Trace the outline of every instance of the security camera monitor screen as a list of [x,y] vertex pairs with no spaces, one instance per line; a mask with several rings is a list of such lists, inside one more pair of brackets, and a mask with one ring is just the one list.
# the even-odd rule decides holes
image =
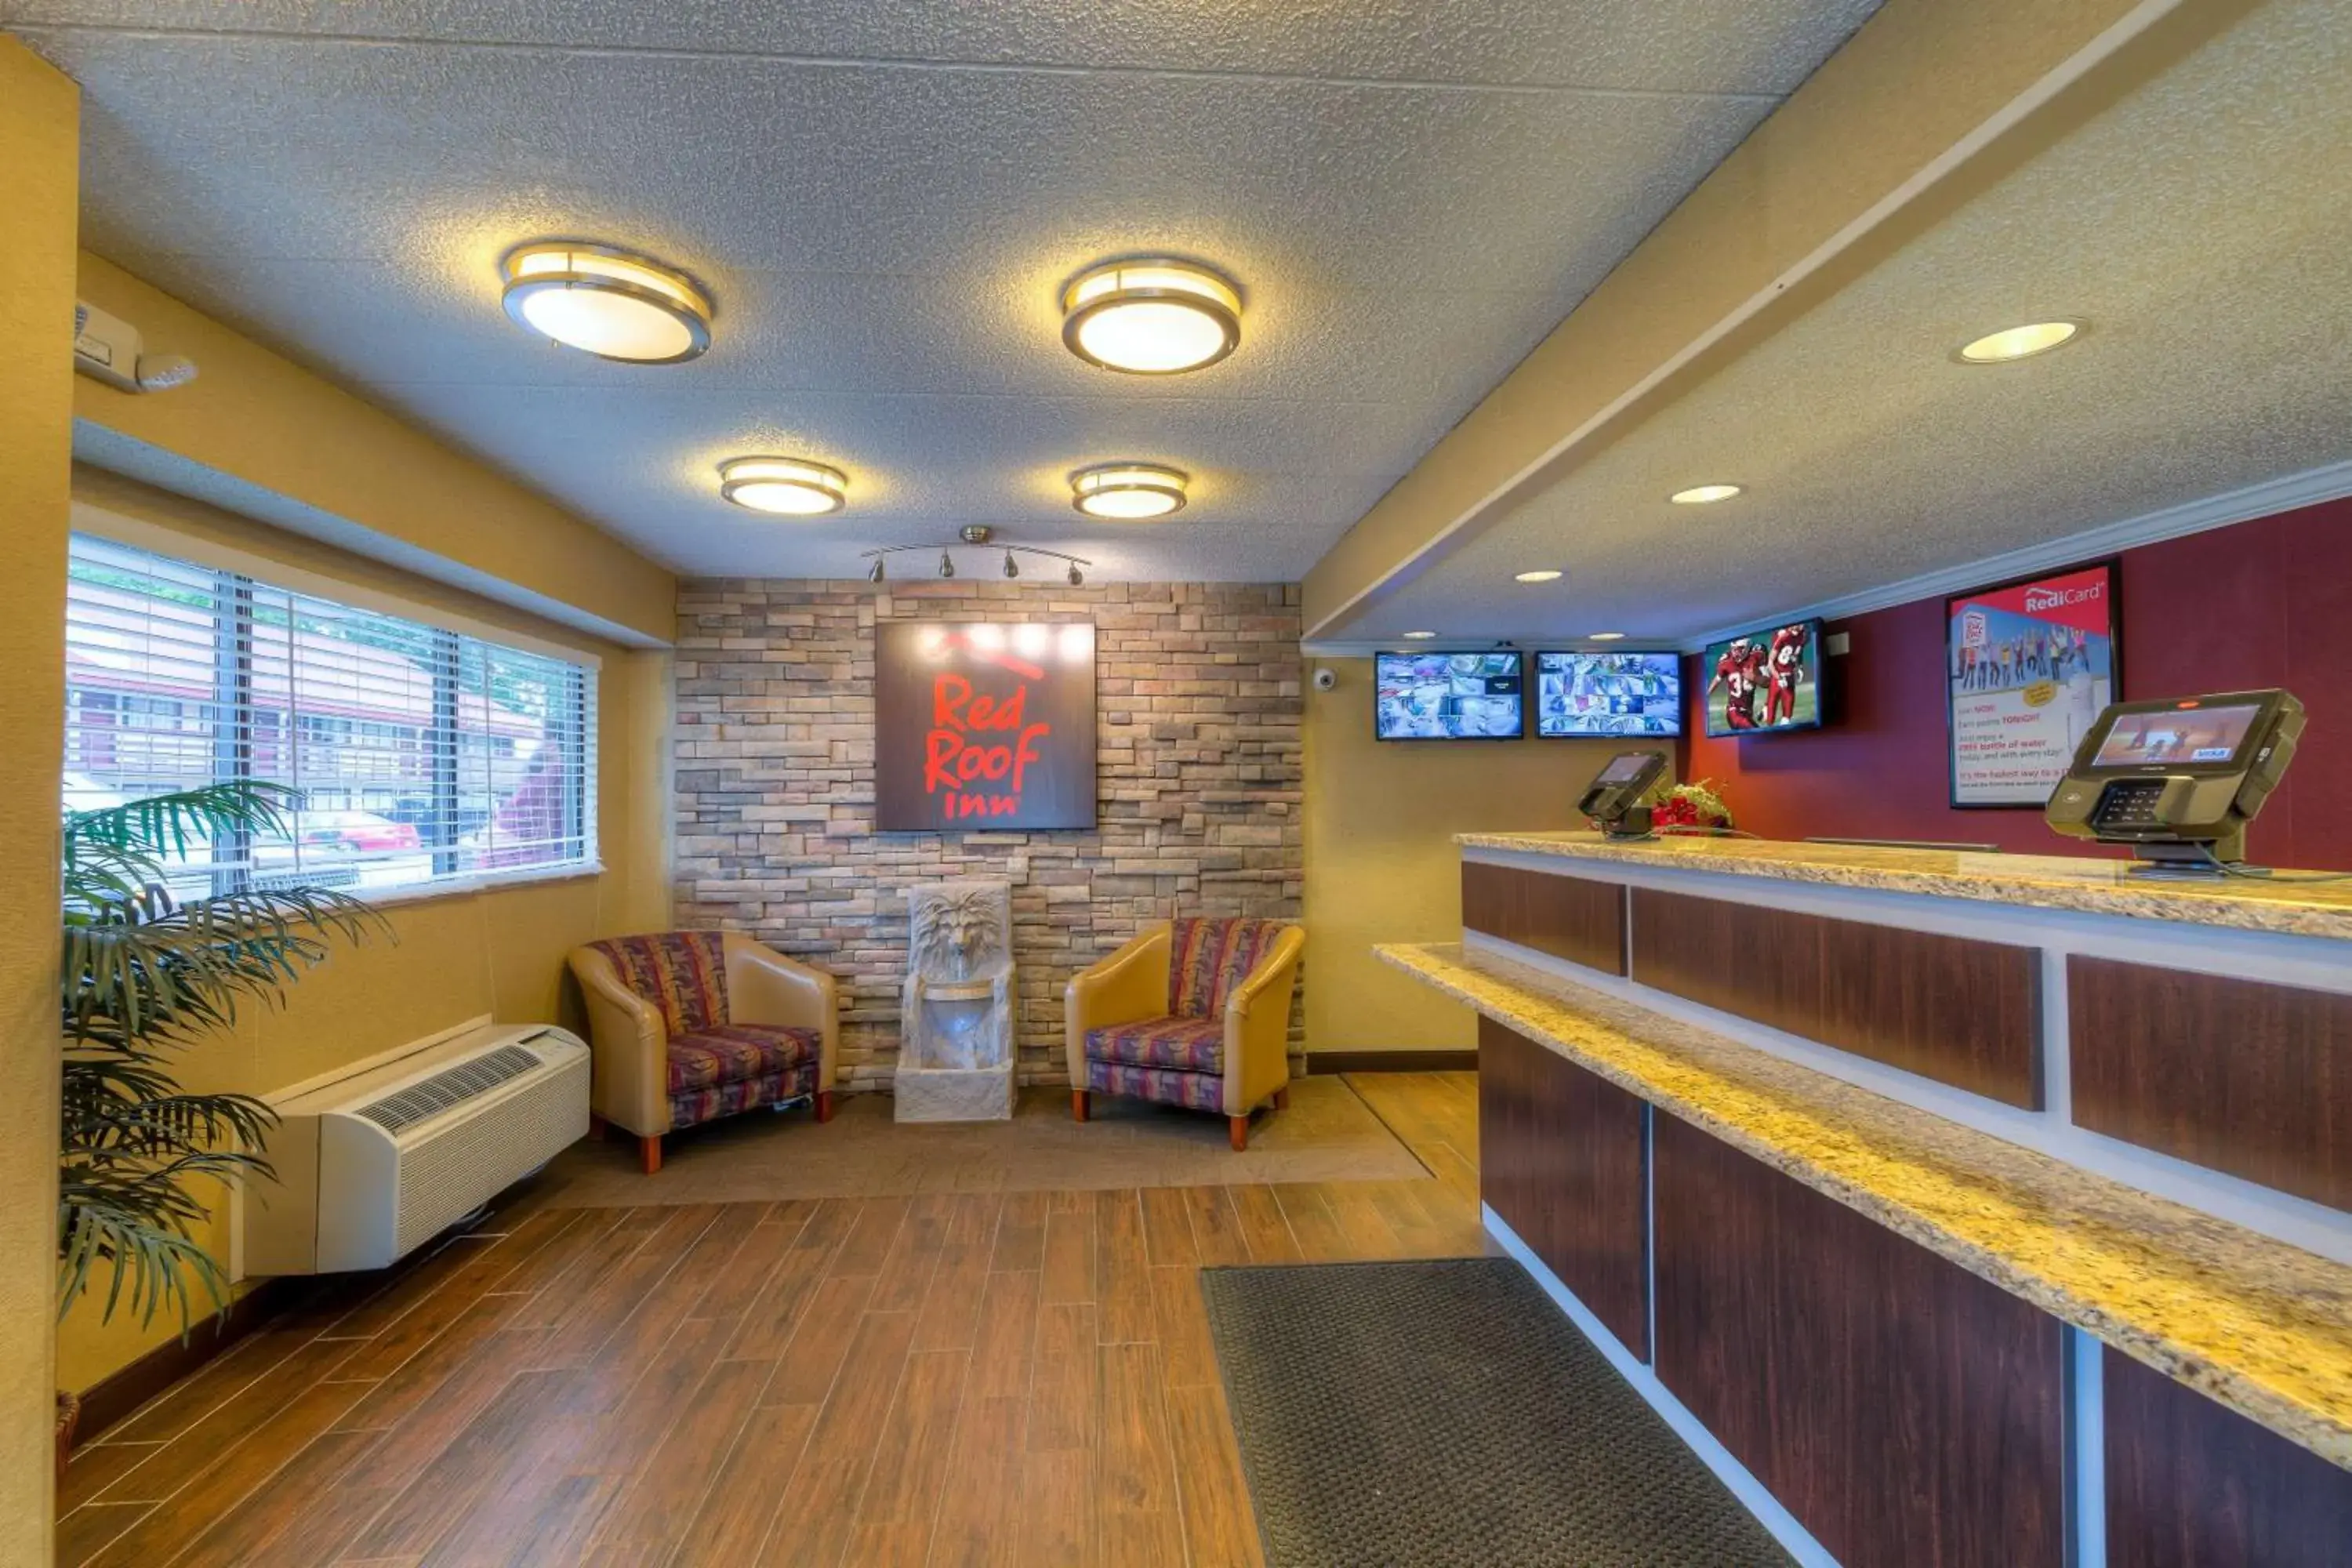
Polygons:
[[1376,738],[1382,740],[1510,739],[1523,734],[1522,655],[1514,649],[1475,653],[1384,653],[1376,656]]
[[2241,751],[2262,709],[2259,703],[2239,705],[2165,709],[2117,714],[2090,763],[2094,769],[2134,769],[2226,764]]
[[1538,735],[1545,737],[1633,736],[1673,738],[1682,734],[1680,658],[1673,652],[1616,651],[1538,652],[1535,656]]
[[1717,739],[1816,728],[1822,723],[1822,623],[1816,619],[1765,628],[1707,645],[1700,660],[1706,734]]

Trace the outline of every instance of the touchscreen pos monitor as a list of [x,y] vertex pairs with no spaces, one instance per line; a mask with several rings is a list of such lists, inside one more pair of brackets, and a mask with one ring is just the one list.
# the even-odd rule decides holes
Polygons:
[[2284,773],[2305,721],[2302,704],[2284,689],[2270,689],[2110,705],[2080,742],[2070,771],[2053,794],[2044,811],[2049,826],[2063,835],[2132,846],[2149,870],[2217,870],[2243,862],[2244,830]]
[[1580,812],[1595,822],[1606,837],[1620,838],[1644,838],[1652,834],[1653,808],[1639,803],[1667,767],[1667,755],[1659,750],[1621,752],[1596,773],[1577,805]]

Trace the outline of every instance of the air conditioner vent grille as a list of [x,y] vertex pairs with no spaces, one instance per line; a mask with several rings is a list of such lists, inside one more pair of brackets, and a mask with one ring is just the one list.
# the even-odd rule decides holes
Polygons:
[[541,1058],[520,1045],[505,1045],[484,1053],[409,1086],[352,1112],[394,1134],[541,1067]]

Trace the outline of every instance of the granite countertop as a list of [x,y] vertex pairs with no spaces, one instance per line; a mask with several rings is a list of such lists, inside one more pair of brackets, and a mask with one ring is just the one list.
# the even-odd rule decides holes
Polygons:
[[2210,925],[2260,931],[2352,940],[2352,878],[2330,881],[2298,880],[2326,873],[2284,872],[2275,880],[2252,876],[2180,881],[2132,875],[2127,861],[2104,858],[1838,846],[1737,837],[1672,836],[1640,843],[1612,842],[1594,831],[1532,833],[1473,832],[1455,837],[1461,847],[1620,865],[1664,868]]
[[2352,1468],[2352,1268],[1563,979],[1457,944],[1377,946],[1381,958],[1600,1075],[2339,1465]]

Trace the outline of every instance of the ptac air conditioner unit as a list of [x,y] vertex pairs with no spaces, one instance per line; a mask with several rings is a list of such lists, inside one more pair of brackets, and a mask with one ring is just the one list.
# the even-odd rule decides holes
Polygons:
[[578,1037],[553,1026],[476,1027],[275,1103],[283,1121],[266,1143],[277,1179],[252,1181],[243,1197],[244,1272],[251,1276],[323,1273],[386,1267],[442,1231],[586,1134],[589,1114],[590,1052]]

